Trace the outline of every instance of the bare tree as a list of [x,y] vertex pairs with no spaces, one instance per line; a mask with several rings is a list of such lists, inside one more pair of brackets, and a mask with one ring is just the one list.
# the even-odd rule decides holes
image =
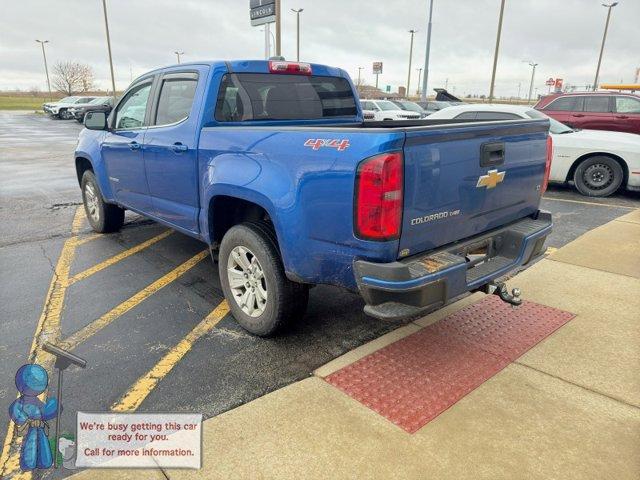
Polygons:
[[77,93],[90,91],[93,87],[93,69],[88,65],[75,62],[57,62],[53,68],[53,85],[56,90],[67,95],[72,95]]

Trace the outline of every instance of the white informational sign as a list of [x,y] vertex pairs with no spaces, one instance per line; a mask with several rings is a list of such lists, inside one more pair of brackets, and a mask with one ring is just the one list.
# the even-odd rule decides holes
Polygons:
[[372,71],[373,74],[382,74],[383,72],[383,62],[373,62],[373,66]]
[[76,467],[101,468],[190,468],[197,469],[201,467],[202,421],[202,414],[162,413],[97,413],[77,412]]

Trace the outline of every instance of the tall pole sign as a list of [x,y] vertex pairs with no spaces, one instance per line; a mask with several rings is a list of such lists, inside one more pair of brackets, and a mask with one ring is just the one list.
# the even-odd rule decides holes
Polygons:
[[[250,0],[250,20],[252,26],[259,26],[264,25],[265,31],[265,59],[269,58],[270,30],[270,24],[276,22],[277,11],[276,0]],[[276,55],[279,55],[279,32],[276,30]]]
[[376,86],[375,84],[376,90],[378,87],[378,83],[379,75],[383,73],[383,62],[373,62],[373,65],[372,72],[376,77]]

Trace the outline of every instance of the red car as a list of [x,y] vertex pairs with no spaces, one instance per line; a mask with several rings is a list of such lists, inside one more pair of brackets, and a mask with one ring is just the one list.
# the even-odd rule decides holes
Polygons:
[[545,96],[536,104],[534,108],[543,112],[547,115],[573,128],[604,130],[609,130],[640,134],[640,95],[618,92],[578,92],[576,93],[567,93],[553,94]]

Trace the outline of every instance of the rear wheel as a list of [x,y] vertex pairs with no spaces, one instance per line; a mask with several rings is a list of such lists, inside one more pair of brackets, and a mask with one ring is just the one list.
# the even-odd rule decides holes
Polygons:
[[610,157],[606,156],[595,156],[583,160],[576,169],[574,173],[574,182],[578,191],[584,195],[595,197],[605,197],[613,194],[618,190],[623,180],[624,174],[621,166],[617,161]]
[[273,230],[270,226],[262,222],[246,222],[231,228],[225,235],[221,242],[218,261],[220,279],[224,294],[233,315],[241,326],[251,333],[260,336],[269,336],[303,315],[308,304],[308,289],[305,285],[293,282],[286,277]]
[[87,218],[93,230],[99,233],[107,233],[119,230],[123,226],[125,210],[119,206],[107,203],[103,199],[97,181],[94,174],[90,169],[83,173],[81,184],[83,202]]

